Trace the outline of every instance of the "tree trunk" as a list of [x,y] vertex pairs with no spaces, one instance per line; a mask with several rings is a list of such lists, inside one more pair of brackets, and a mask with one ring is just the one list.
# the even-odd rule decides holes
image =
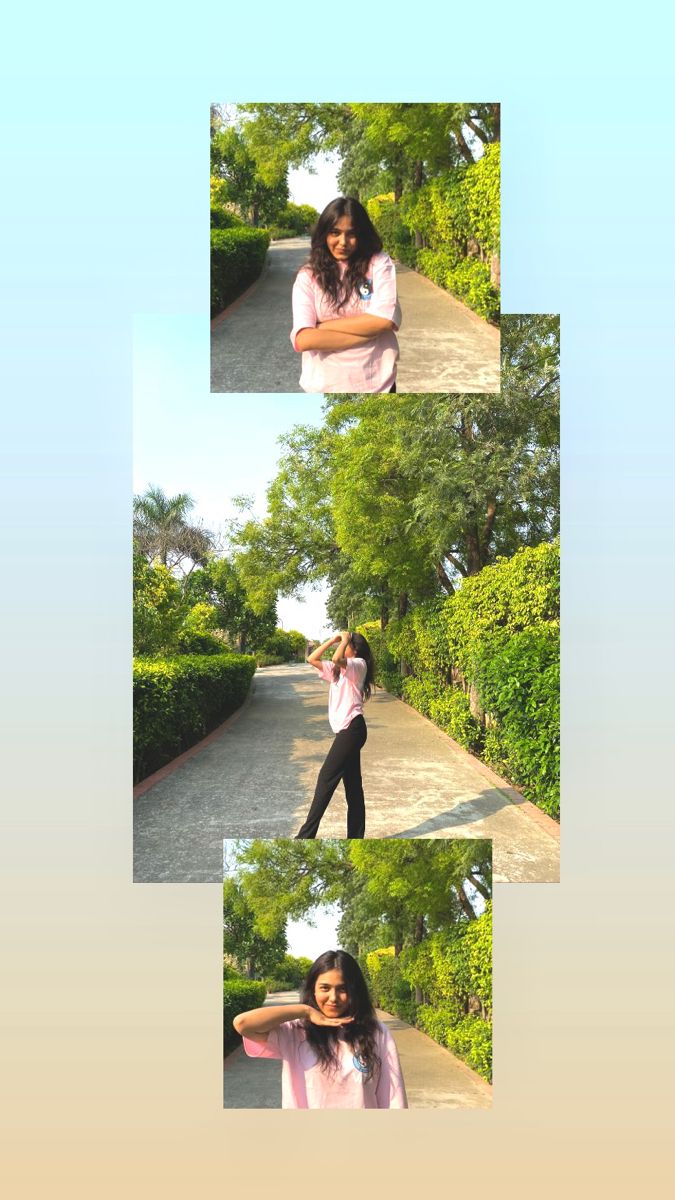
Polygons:
[[435,566],[436,575],[445,591],[450,595],[454,594],[454,586],[450,578],[447,574],[441,562],[437,562]]
[[398,607],[397,614],[399,618],[405,617],[409,609],[409,598],[407,592],[400,592],[398,600]]
[[479,893],[483,898],[487,900],[491,899],[491,895],[488,889],[473,873],[469,872],[468,877],[472,885]]
[[481,552],[480,539],[477,530],[473,529],[467,533],[467,561],[468,575],[471,576],[479,573],[484,565]]
[[475,160],[460,128],[454,131],[456,136],[460,152],[467,163],[473,164]]
[[476,914],[472,906],[464,889],[463,885],[458,885],[457,891],[461,908],[467,917],[472,920],[476,918]]
[[491,106],[494,120],[494,130],[493,139],[495,143],[500,141],[500,103],[496,103]]

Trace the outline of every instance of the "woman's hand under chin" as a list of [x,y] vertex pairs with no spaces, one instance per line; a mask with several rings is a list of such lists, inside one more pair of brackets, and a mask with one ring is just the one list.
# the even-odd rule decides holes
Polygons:
[[340,1027],[354,1021],[354,1017],[346,1015],[334,1018],[327,1017],[317,1009],[315,1009],[311,1006],[308,1006],[308,1017],[311,1023],[319,1026]]

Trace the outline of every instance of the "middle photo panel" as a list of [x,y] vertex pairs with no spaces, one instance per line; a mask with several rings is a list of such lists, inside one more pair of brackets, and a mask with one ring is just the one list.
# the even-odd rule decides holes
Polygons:
[[495,880],[555,882],[559,872],[559,692],[559,449],[558,320],[552,316],[502,317],[502,382],[500,394],[338,394],[284,398],[249,396],[241,404],[211,396],[166,411],[159,435],[138,397],[135,522],[135,878],[139,881],[215,881],[221,879],[223,838],[491,838]]

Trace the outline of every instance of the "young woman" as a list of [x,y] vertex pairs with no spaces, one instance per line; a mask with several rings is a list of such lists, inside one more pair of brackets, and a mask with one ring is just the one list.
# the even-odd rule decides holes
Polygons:
[[[311,807],[305,822],[295,839],[315,838],[321,819],[341,779],[344,783],[347,805],[347,838],[361,838],[365,837],[365,806],[360,764],[360,752],[367,739],[367,731],[363,713],[363,704],[370,697],[375,671],[373,658],[367,640],[358,633],[343,632],[329,639],[311,653],[307,660],[329,684],[329,723],[336,736],[319,774]],[[322,655],[331,645],[337,645],[331,663],[321,662]]]
[[302,353],[301,388],[307,392],[392,392],[396,390],[396,365],[398,358],[398,345],[395,333],[401,322],[400,307],[397,300],[395,268],[363,206],[356,199],[340,197],[330,203],[322,213],[312,234],[309,263],[298,272],[293,290],[293,326],[291,338],[294,349]]
[[407,1099],[396,1046],[387,1028],[377,1020],[363,975],[355,959],[345,951],[324,952],[313,964],[304,983],[299,1004],[268,1006],[240,1014],[233,1021],[234,1029],[242,1036],[245,1051],[250,1057],[282,1059],[282,1108],[408,1108]]

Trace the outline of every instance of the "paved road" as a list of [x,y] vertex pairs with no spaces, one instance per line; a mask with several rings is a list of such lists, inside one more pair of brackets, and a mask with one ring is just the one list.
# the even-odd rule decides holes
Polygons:
[[[414,1028],[393,1015],[377,1010],[377,1016],[390,1030],[398,1048],[410,1108],[489,1108],[491,1104],[491,1088],[485,1081],[448,1051]],[[226,1058],[224,1068],[224,1107],[230,1109],[281,1108],[281,1063],[275,1060],[249,1059],[240,1047]],[[267,998],[266,1004],[298,1003],[298,993],[278,993]]]
[[[318,772],[332,739],[327,719],[327,685],[303,662],[256,671],[252,699],[240,716],[207,746],[135,800],[134,864],[136,881],[219,881],[222,876],[222,839],[293,837],[307,812]],[[494,877],[501,881],[558,881],[559,846],[553,822],[534,819],[527,806],[514,805],[487,769],[406,704],[379,690],[365,708],[369,736],[362,758],[368,837],[493,837]],[[320,828],[321,837],[346,836],[346,807],[342,787],[335,794]]]
[[[499,333],[446,292],[405,266],[396,266],[403,321],[399,335],[400,357],[397,385],[399,392],[497,392],[499,387]],[[291,326],[291,290],[296,271],[308,258],[309,238],[296,238],[271,245],[264,274],[246,298],[233,306],[226,316],[213,325],[211,339],[211,391],[216,392],[299,393],[300,356],[293,351],[289,337]]]

